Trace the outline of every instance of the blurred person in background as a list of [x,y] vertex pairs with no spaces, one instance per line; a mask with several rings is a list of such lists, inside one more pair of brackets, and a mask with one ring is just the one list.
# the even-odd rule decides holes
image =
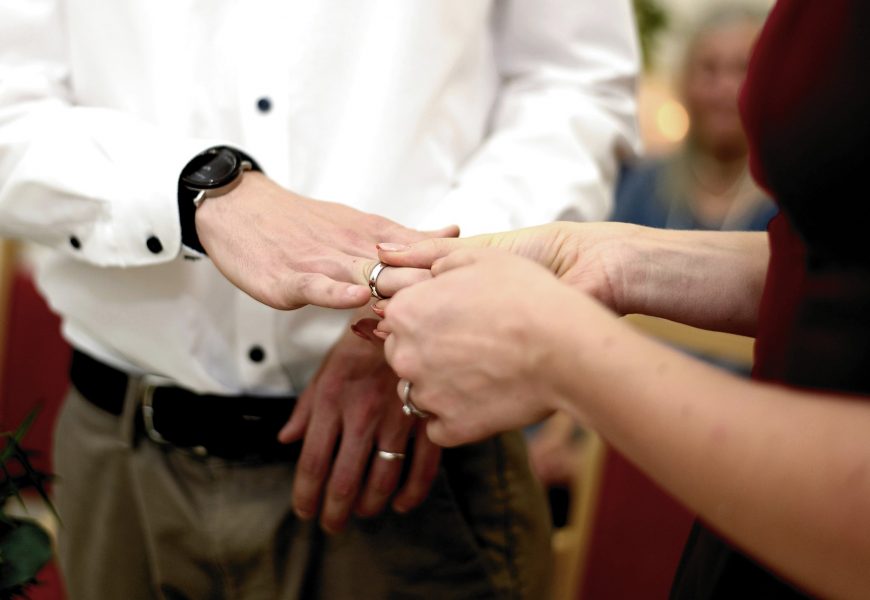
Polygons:
[[0,234],[37,242],[53,250],[37,279],[74,350],[70,389],[55,436],[56,501],[63,521],[58,552],[71,599],[232,598],[543,597],[549,581],[549,528],[542,496],[530,473],[520,435],[508,434],[442,454],[394,401],[395,376],[381,353],[346,330],[350,313],[316,307],[350,308],[370,301],[361,263],[383,238],[423,239],[418,231],[456,222],[471,234],[568,218],[594,220],[607,217],[620,153],[636,146],[633,88],[639,60],[629,1],[547,0],[400,2],[217,2],[172,4],[108,0],[0,0]]
[[690,119],[687,135],[679,150],[664,159],[651,158],[624,167],[617,187],[616,210],[611,220],[672,229],[743,230],[763,231],[776,212],[776,207],[752,179],[748,166],[748,147],[738,108],[738,98],[753,45],[765,18],[765,12],[742,5],[722,5],[713,9],[700,20],[690,35],[683,59],[678,91]]

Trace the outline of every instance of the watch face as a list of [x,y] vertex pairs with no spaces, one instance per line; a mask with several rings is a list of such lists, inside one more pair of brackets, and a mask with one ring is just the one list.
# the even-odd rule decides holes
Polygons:
[[241,162],[236,153],[227,148],[222,147],[209,149],[196,157],[185,167],[181,177],[182,183],[189,188],[201,190],[207,190],[222,187],[237,177]]

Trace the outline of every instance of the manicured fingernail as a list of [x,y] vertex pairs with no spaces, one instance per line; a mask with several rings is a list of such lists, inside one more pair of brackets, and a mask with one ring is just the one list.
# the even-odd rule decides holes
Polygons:
[[362,339],[368,341],[372,341],[368,334],[364,331],[355,323],[350,326],[351,331],[356,335]]
[[403,244],[391,243],[379,243],[376,247],[380,250],[388,252],[399,252],[404,251],[409,249],[409,246]]
[[376,329],[372,331],[373,334],[381,339],[385,340],[389,337],[390,333],[386,332]]
[[385,315],[385,311],[381,308],[379,308],[376,304],[371,306],[371,310],[378,316],[383,318]]

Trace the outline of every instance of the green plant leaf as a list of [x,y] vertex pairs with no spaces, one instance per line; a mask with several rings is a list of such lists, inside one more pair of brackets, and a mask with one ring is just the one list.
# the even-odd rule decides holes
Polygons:
[[655,52],[659,36],[670,26],[670,15],[658,0],[633,0],[634,10],[637,23],[645,67],[649,68],[654,64]]
[[36,576],[52,557],[52,549],[50,537],[42,527],[32,521],[15,518],[12,528],[7,530],[0,540],[0,591],[24,585],[34,580]]
[[14,456],[25,470],[25,477],[28,482],[28,487],[34,487],[46,505],[51,511],[54,516],[60,521],[59,515],[50,499],[43,483],[51,478],[35,470],[30,463],[28,453],[19,445],[17,440],[12,440],[11,443],[14,447]]
[[[23,438],[34,422],[41,408],[37,407],[31,410],[19,426],[14,432],[6,432],[1,435],[10,440],[10,442],[20,443]],[[14,444],[8,442],[0,452],[0,463],[5,463],[15,453]]]

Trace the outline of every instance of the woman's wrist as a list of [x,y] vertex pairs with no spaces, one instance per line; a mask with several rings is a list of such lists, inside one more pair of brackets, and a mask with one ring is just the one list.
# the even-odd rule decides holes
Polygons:
[[613,282],[615,309],[621,314],[637,313],[664,318],[703,328],[753,336],[768,260],[767,237],[762,233],[681,231],[656,229],[642,227],[623,240],[614,266],[609,267],[609,277]]
[[590,423],[587,401],[591,401],[607,388],[616,364],[620,362],[620,348],[626,344],[625,335],[635,335],[609,309],[584,293],[565,287],[563,296],[555,300],[549,310],[541,312],[542,317],[532,326],[536,329],[538,347],[548,349],[540,357],[538,378],[548,386],[540,394],[547,410],[564,411],[585,423]]

